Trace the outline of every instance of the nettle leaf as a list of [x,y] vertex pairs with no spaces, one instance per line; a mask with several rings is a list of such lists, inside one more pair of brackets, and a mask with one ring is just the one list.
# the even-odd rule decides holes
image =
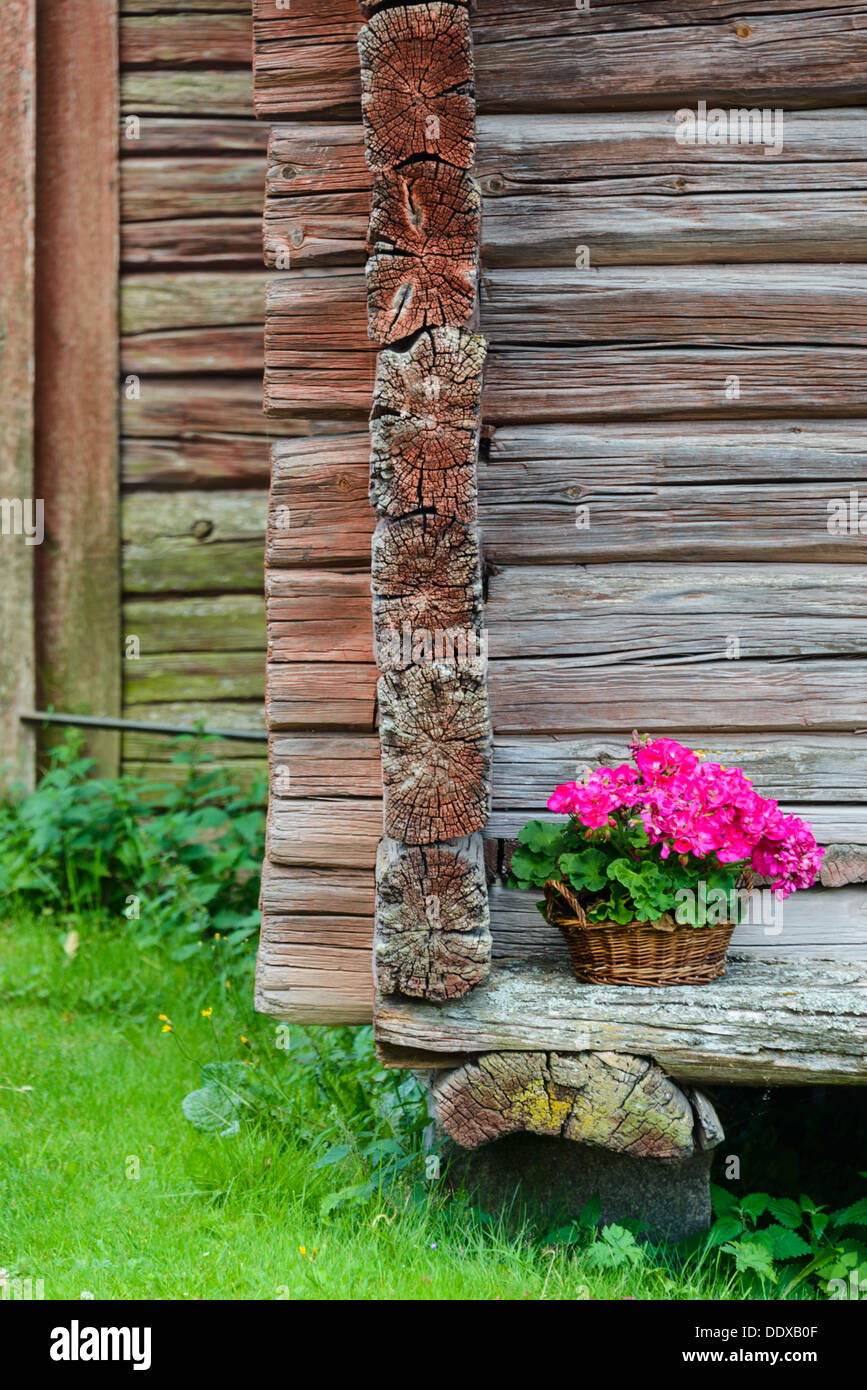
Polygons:
[[736,1211],[738,1205],[736,1197],[726,1189],[716,1184],[711,1184],[711,1199],[714,1215],[719,1216],[733,1215]]
[[[803,1217],[799,1206],[794,1200],[787,1198],[769,1198],[768,1203],[768,1210],[782,1225],[795,1229],[801,1225]],[[864,1209],[867,1210],[867,1202]]]
[[589,847],[583,851],[561,854],[557,861],[557,867],[577,891],[597,892],[607,887],[608,881],[607,875],[608,857],[603,850],[595,847]]
[[739,1272],[750,1270],[770,1280],[774,1280],[777,1274],[769,1248],[760,1242],[755,1241],[739,1240],[722,1246],[722,1250],[735,1258],[736,1266]]
[[707,1235],[707,1244],[712,1248],[728,1242],[741,1235],[743,1231],[742,1223],[732,1216],[723,1216],[716,1220]]
[[780,1225],[772,1225],[764,1230],[761,1234],[770,1238],[773,1258],[777,1260],[786,1260],[812,1253],[811,1247],[797,1232],[786,1226]]
[[610,1225],[602,1228],[598,1239],[583,1252],[582,1262],[591,1268],[606,1269],[616,1269],[629,1265],[636,1266],[645,1260],[645,1249],[636,1242],[631,1232],[618,1225]]
[[867,1225],[867,1198],[863,1198],[851,1206],[832,1215],[831,1222],[838,1226],[852,1224]]
[[762,1215],[768,1208],[770,1199],[767,1193],[752,1193],[743,1198],[740,1204],[742,1211],[755,1219]]

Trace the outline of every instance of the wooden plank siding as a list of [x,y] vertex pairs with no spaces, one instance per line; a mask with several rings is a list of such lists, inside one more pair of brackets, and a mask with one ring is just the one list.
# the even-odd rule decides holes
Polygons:
[[[121,259],[121,478],[125,647],[141,654],[124,660],[124,712],[128,717],[191,726],[201,718],[211,727],[264,732],[265,629],[262,572],[268,481],[268,428],[261,407],[263,300],[261,213],[267,132],[253,117],[250,62],[252,23],[248,0],[120,0],[119,46],[121,101],[119,130]],[[248,788],[265,780],[265,744],[220,739],[209,750],[233,784]],[[121,751],[125,767],[172,778],[171,743],[164,735],[125,733]],[[292,432],[311,433],[310,419],[299,419]]]

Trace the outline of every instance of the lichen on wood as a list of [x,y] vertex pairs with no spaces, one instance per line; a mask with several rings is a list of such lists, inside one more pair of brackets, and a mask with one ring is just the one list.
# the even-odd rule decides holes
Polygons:
[[691,1157],[698,1143],[706,1144],[710,1130],[716,1143],[723,1132],[710,1124],[711,1105],[704,1096],[702,1137],[697,1134],[697,1118],[687,1096],[653,1061],[630,1054],[586,1051],[572,1054],[549,1052],[486,1053],[436,1078],[430,1086],[434,1113],[448,1135],[462,1147],[471,1149],[518,1130],[567,1139],[621,1153],[672,1162]]
[[427,847],[409,847],[388,839],[382,841],[377,855],[374,965],[377,988],[384,994],[400,994],[434,1000],[458,997],[486,978],[490,964],[491,938],[481,835],[475,835],[459,842]]

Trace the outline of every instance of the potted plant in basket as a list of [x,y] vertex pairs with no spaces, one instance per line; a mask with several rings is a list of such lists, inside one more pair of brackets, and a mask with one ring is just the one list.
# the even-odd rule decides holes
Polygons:
[[755,874],[769,878],[778,898],[814,883],[823,857],[808,824],[781,811],[774,800],[760,797],[742,770],[700,760],[696,753],[672,740],[632,736],[632,763],[589,770],[583,779],[556,787],[547,809],[570,817],[562,823],[531,821],[524,826],[511,862],[510,887],[545,889],[540,911],[566,938],[577,977],[586,981],[659,985],[706,982],[724,973],[726,951],[734,928],[745,910]]

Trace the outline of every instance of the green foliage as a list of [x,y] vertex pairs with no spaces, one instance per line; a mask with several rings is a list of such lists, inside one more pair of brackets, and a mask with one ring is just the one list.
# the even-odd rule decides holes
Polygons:
[[523,828],[511,860],[509,886],[520,889],[543,888],[550,878],[569,884],[580,899],[589,920],[621,923],[657,921],[668,912],[679,922],[698,927],[739,918],[743,905],[736,891],[739,867],[729,869],[705,863],[689,855],[661,857],[659,847],[650,845],[641,824],[617,825],[605,831],[586,831],[573,819],[559,822],[529,821]]
[[280,1024],[273,1056],[260,1057],[252,1066],[226,1062],[207,1063],[202,1069],[202,1086],[183,1099],[183,1113],[196,1129],[225,1136],[238,1133],[242,1125],[264,1127],[306,1144],[312,1159],[312,1172],[327,1171],[333,1180],[320,1199],[320,1216],[340,1207],[360,1207],[399,1188],[413,1200],[422,1200],[426,1156],[422,1150],[422,1135],[428,1121],[424,1092],[412,1075],[382,1068],[376,1059],[371,1028],[312,1030]]
[[219,940],[222,963],[230,965],[247,956],[258,922],[258,887],[264,837],[263,788],[246,795],[226,783],[222,772],[207,762],[207,741],[201,737],[178,739],[171,762],[184,773],[178,784],[124,776],[112,780],[93,777],[93,762],[81,756],[81,735],[73,734],[51,752],[47,769],[33,793],[0,802],[0,893],[17,907],[90,913],[126,926],[140,949],[165,940],[174,960],[183,961],[201,952],[204,939]]
[[711,1189],[715,1220],[705,1239],[709,1249],[718,1248],[733,1260],[736,1270],[756,1297],[788,1298],[796,1289],[801,1297],[805,1289],[826,1298],[832,1280],[847,1286],[851,1276],[867,1285],[867,1245],[854,1228],[867,1223],[867,1198],[832,1214],[803,1194],[798,1201],[788,1198],[774,1198],[765,1193],[752,1193],[740,1199],[716,1185]]

